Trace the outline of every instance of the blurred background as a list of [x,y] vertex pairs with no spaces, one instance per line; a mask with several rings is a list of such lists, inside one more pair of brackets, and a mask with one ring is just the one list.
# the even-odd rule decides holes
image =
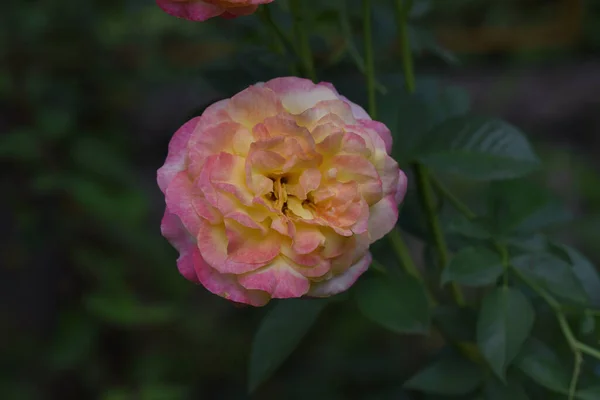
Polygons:
[[[176,252],[159,234],[164,200],[155,182],[156,171],[163,163],[171,135],[181,124],[213,102],[230,96],[254,82],[289,74],[292,60],[258,15],[227,21],[192,23],[166,15],[150,0],[33,1],[4,0],[0,8],[0,286],[0,399],[8,399],[282,399],[402,399],[401,384],[427,354],[427,340],[411,337],[399,338],[368,322],[349,301],[329,307],[286,365],[253,396],[246,395],[246,373],[251,340],[265,309],[239,308],[184,280],[175,269]],[[414,0],[410,38],[416,57],[420,88],[435,97],[450,92],[449,104],[466,103],[476,112],[502,117],[527,132],[547,167],[537,179],[560,197],[575,218],[560,228],[559,235],[580,248],[591,260],[600,261],[600,174],[600,0]],[[362,52],[360,1],[316,2],[308,15],[319,78],[333,82],[344,95],[361,104],[366,104],[360,65]],[[389,90],[381,112],[403,121],[389,92],[402,81],[391,1],[373,0],[376,51],[380,84]],[[276,0],[270,7],[276,21],[290,31],[286,0]]]

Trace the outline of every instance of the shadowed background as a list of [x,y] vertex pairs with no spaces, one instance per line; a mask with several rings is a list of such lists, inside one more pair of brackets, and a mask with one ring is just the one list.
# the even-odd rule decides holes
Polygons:
[[[176,252],[159,234],[164,200],[155,182],[156,171],[163,163],[171,135],[182,123],[216,100],[228,97],[257,81],[290,74],[291,58],[281,55],[281,46],[256,15],[231,21],[213,20],[204,24],[179,20],[162,13],[151,0],[41,1],[7,0],[0,7],[0,236],[0,399],[276,399],[400,399],[402,381],[421,364],[436,339],[406,338],[402,340],[365,320],[350,302],[330,307],[281,370],[253,396],[246,395],[246,368],[252,337],[264,309],[239,308],[182,279],[175,268]],[[556,231],[563,239],[579,246],[592,260],[600,261],[597,239],[600,226],[600,179],[597,155],[600,148],[600,2],[592,0],[440,0],[415,2],[411,35],[421,87],[438,93],[440,85],[457,85],[449,102],[467,101],[475,111],[502,117],[530,134],[547,168],[538,178],[562,199],[575,218]],[[318,77],[333,82],[348,98],[365,105],[364,81],[356,66],[362,48],[359,1],[348,1],[347,33],[340,20],[338,2],[318,4],[309,16]],[[395,29],[388,1],[374,0],[376,55],[381,84],[402,90]],[[285,0],[276,0],[271,7],[284,29],[289,29]],[[390,100],[380,106],[384,115],[404,116]]]

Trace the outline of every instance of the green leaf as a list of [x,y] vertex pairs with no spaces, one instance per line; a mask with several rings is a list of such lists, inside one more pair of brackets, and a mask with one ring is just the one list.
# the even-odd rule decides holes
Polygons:
[[437,327],[441,330],[444,335],[458,342],[475,342],[476,338],[475,336],[477,317],[476,311],[472,309],[450,305],[440,305],[435,310],[433,317]]
[[482,303],[477,324],[477,342],[484,357],[488,362],[493,370],[500,379],[505,380],[506,370],[516,356],[529,335],[533,326],[535,312],[529,301],[521,292],[514,288],[502,287],[487,294]]
[[506,385],[499,380],[491,378],[486,384],[484,390],[486,400],[528,400],[529,398],[520,383],[515,379],[508,378]]
[[537,252],[522,255],[515,257],[511,260],[512,265],[520,271],[524,275],[552,293],[574,303],[583,304],[588,304],[589,300],[587,294],[573,269],[568,263],[554,255],[544,252]]
[[520,370],[534,381],[539,384],[553,391],[560,393],[567,393],[569,388],[570,374],[565,370],[563,362],[544,344],[538,340],[530,338],[525,344],[515,362]]
[[397,279],[389,277],[376,276],[359,281],[354,291],[355,299],[360,310],[366,317],[392,331],[399,333],[418,333],[425,334],[430,330],[431,312],[428,299],[422,282],[411,276],[407,276]]
[[485,218],[479,217],[472,220],[467,218],[462,215],[455,215],[446,219],[444,223],[445,231],[449,234],[454,234],[473,239],[480,239],[482,240],[489,239],[493,236],[487,225],[489,224]]
[[454,354],[446,354],[426,367],[408,380],[404,386],[409,389],[421,391],[426,393],[442,395],[464,395],[473,391],[482,383],[483,377],[483,372],[477,365]]
[[578,251],[570,246],[564,245],[559,245],[567,254],[570,260],[574,273],[580,282],[589,299],[591,304],[596,307],[600,307],[600,275],[595,265]]
[[504,235],[511,233],[535,233],[544,228],[571,220],[571,215],[554,197],[549,191],[525,179],[518,179],[493,183],[491,193],[491,205],[489,213],[493,219],[494,229],[497,234]]
[[591,387],[580,390],[576,393],[576,398],[582,400],[596,400],[600,399],[600,386],[593,386],[595,387]]
[[461,116],[446,120],[423,137],[417,160],[433,168],[459,175],[465,178],[476,180],[496,180],[516,178],[529,174],[540,166],[540,162],[524,135],[514,127],[504,121],[475,116]]
[[502,273],[503,269],[501,257],[498,253],[484,247],[469,247],[458,252],[451,260],[449,264],[443,271],[441,279],[443,284],[453,281],[468,286],[483,286],[493,283]]
[[252,392],[268,379],[294,350],[314,323],[321,312],[328,303],[326,300],[306,299],[292,299],[278,302],[266,315],[262,321],[254,337],[250,358],[249,371],[249,391]]

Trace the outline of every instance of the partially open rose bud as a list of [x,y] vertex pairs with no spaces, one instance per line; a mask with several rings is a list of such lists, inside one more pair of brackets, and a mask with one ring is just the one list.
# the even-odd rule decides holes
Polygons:
[[254,13],[260,4],[267,4],[274,0],[157,0],[158,6],[167,13],[174,16],[194,21],[204,21],[213,17],[220,16],[226,18],[233,18],[239,16],[248,15]]
[[166,198],[166,209],[162,224],[162,233],[179,252],[178,268],[188,280],[200,283],[213,293],[233,301],[258,306],[266,304],[271,298],[325,297],[347,290],[371,264],[369,245],[389,232],[397,222],[399,204],[405,195],[407,184],[406,176],[390,156],[392,141],[390,132],[384,124],[372,120],[364,110],[341,95],[328,83],[315,84],[308,80],[290,77],[257,84],[228,99],[215,103],[179,129],[172,138],[166,163],[158,172],[158,183]]

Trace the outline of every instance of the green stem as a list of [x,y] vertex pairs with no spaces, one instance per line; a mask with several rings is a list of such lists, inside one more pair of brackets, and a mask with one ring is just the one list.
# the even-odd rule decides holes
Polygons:
[[290,8],[293,16],[294,26],[294,34],[297,40],[297,44],[298,54],[302,62],[304,73],[306,77],[316,82],[316,76],[311,48],[310,47],[309,37],[306,30],[306,6],[303,0],[290,0]]
[[377,119],[376,94],[375,73],[374,58],[372,42],[372,32],[371,9],[370,0],[363,0],[364,35],[365,51],[365,68],[367,84],[368,98],[368,107],[369,113],[372,119]]
[[430,179],[432,184],[437,191],[448,200],[453,207],[462,214],[468,219],[471,220],[475,219],[477,216],[474,212],[470,210],[468,206],[463,203],[442,184],[435,176],[431,176]]
[[406,85],[408,93],[414,93],[416,89],[416,83],[414,71],[414,67],[408,33],[408,15],[413,1],[395,0],[395,10],[398,28],[399,41],[401,50],[403,67]]
[[[447,265],[449,257],[446,242],[435,209],[435,205],[429,175],[425,167],[420,164],[416,164],[415,169],[417,180],[417,185],[421,199],[424,205],[431,231],[433,235],[439,256],[440,264],[444,267]],[[406,3],[402,0],[396,0],[395,5],[399,38],[402,54],[404,74],[406,86],[409,93],[414,93],[416,88],[416,83],[412,55],[408,35],[408,25],[407,21],[408,15],[411,5],[411,0]],[[451,289],[456,303],[460,306],[464,306],[465,302],[464,297],[460,288],[456,283],[451,283]]]
[[407,273],[408,274],[419,279],[422,279],[420,274],[410,255],[408,247],[400,234],[397,229],[393,229],[388,235],[389,239],[396,254],[402,265]]
[[599,350],[580,342],[577,342],[577,348],[583,352],[599,360],[600,360],[600,352]]
[[[297,55],[298,52],[294,44],[282,29],[277,24],[273,19],[271,13],[269,6],[259,7],[258,14],[263,23],[273,32],[278,53],[284,57],[287,51],[291,56]],[[290,62],[290,71],[291,75],[298,75],[298,70],[295,62]]]
[[[417,180],[417,185],[423,206],[424,205],[429,225],[438,253],[440,264],[442,268],[446,267],[449,259],[447,246],[444,234],[443,234],[439,220],[436,213],[433,193],[429,178],[429,174],[425,167],[420,164],[416,164],[415,169]],[[458,285],[452,282],[451,289],[456,303],[460,306],[464,306],[465,302],[464,297]]]

